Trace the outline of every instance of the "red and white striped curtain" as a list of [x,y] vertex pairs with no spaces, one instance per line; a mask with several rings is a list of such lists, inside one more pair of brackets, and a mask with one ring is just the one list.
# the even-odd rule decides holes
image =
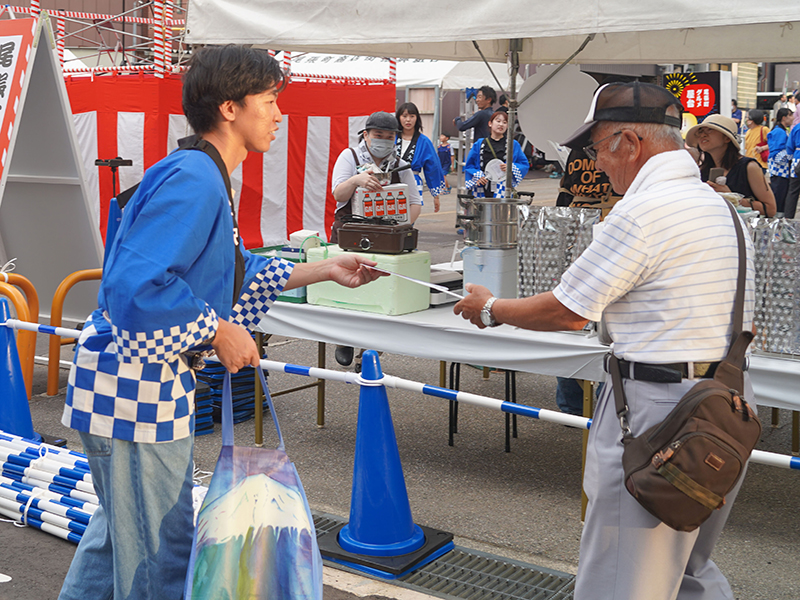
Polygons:
[[[278,99],[284,116],[275,140],[267,154],[251,153],[232,175],[240,231],[248,249],[284,243],[291,232],[302,229],[316,230],[328,237],[335,207],[330,187],[331,171],[340,152],[355,142],[367,116],[377,110],[393,110],[396,89],[392,85],[372,86],[335,83],[301,83],[290,84]],[[105,236],[109,200],[113,195],[110,168],[94,166],[95,159],[128,158],[133,160],[133,167],[119,167],[117,189],[121,191],[139,182],[145,170],[177,146],[177,140],[191,133],[181,109],[181,81],[176,75],[163,78],[140,74],[126,76],[67,78],[67,86],[88,185],[94,205],[97,226]]]

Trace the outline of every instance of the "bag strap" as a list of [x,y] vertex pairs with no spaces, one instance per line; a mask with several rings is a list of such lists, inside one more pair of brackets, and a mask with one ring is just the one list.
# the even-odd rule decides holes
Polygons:
[[[746,349],[753,337],[752,332],[743,332],[744,299],[746,280],[746,251],[743,226],[734,206],[730,202],[724,201],[731,213],[733,219],[737,237],[738,257],[738,265],[737,282],[733,313],[733,328],[728,352],[722,363],[715,372],[714,379],[726,384],[730,388],[741,390],[743,379],[741,367],[743,363]],[[625,395],[618,358],[611,352],[607,357],[607,371],[611,375],[614,394],[616,411],[623,434],[623,440],[630,438],[632,434],[627,418],[629,409]]]
[[228,195],[230,209],[234,230],[235,254],[234,288],[233,293],[232,306],[235,306],[239,299],[243,285],[246,271],[244,257],[241,249],[242,243],[237,222],[231,184],[226,166],[218,150],[210,142],[194,136],[179,140],[179,150],[200,150],[210,157],[217,167],[223,179]]
[[[222,405],[221,409],[222,425],[222,446],[234,446],[233,423],[232,395],[231,388],[231,376],[230,372],[226,370],[223,383]],[[260,379],[262,389],[264,393],[276,430],[279,442],[277,448],[279,451],[285,451],[284,441],[272,399],[267,386],[263,371],[260,367],[256,367],[256,371]]]

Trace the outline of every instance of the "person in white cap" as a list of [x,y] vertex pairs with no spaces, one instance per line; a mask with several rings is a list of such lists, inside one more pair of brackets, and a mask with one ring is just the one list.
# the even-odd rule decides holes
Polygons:
[[[468,296],[456,304],[453,310],[479,327],[507,324],[533,330],[577,330],[603,317],[614,345],[613,352],[624,364],[624,390],[629,404],[629,424],[634,436],[661,422],[698,378],[711,377],[730,344],[739,255],[735,225],[724,199],[701,180],[698,167],[683,145],[680,132],[682,105],[665,88],[636,82],[603,86],[596,92],[585,124],[564,145],[581,148],[607,174],[615,191],[624,194],[605,219],[602,231],[567,271],[554,291],[519,299],[495,299],[485,287],[467,284]],[[589,501],[582,538],[574,600],[733,600],[730,586],[710,556],[734,502],[743,478],[725,498],[725,505],[693,532],[676,532],[647,511],[624,487],[622,430],[616,412],[613,385],[604,386],[589,433],[584,484]],[[753,245],[746,235],[747,261],[743,329],[752,329],[754,301]],[[752,387],[746,372],[744,398],[755,408]]]

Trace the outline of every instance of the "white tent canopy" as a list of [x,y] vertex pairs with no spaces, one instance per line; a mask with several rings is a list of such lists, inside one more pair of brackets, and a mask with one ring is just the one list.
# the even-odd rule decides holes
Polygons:
[[186,38],[189,43],[221,44],[226,43],[258,44],[277,49],[446,60],[481,60],[471,41],[476,40],[489,62],[505,61],[509,39],[524,39],[519,58],[521,63],[553,63],[568,59],[590,34],[597,34],[573,62],[594,63],[667,63],[779,61],[796,60],[800,46],[800,4],[795,0],[775,0],[761,4],[720,0],[640,0],[634,3],[617,0],[562,0],[558,3],[542,0],[504,0],[501,4],[484,0],[377,2],[370,0],[299,0],[291,2],[238,2],[231,0],[189,0]]
[[[396,87],[401,88],[419,86],[438,86],[443,90],[456,90],[488,84],[496,88],[494,80],[483,63],[449,61],[430,59],[409,59],[399,58],[396,64]],[[344,77],[375,79],[389,79],[389,60],[367,56],[312,53],[293,53],[291,57],[291,72],[301,76]],[[501,63],[491,63],[492,70],[504,89],[508,88],[509,75],[505,62]],[[517,86],[521,86],[523,80],[518,77]]]

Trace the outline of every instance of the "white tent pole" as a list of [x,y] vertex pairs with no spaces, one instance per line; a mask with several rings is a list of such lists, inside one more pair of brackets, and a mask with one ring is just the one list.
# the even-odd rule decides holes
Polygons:
[[509,40],[509,58],[511,65],[510,69],[508,122],[506,160],[506,175],[505,198],[510,199],[514,198],[516,194],[513,188],[513,171],[514,131],[516,123],[517,106],[516,97],[516,79],[519,68],[519,51],[522,46],[522,39],[517,38]]

